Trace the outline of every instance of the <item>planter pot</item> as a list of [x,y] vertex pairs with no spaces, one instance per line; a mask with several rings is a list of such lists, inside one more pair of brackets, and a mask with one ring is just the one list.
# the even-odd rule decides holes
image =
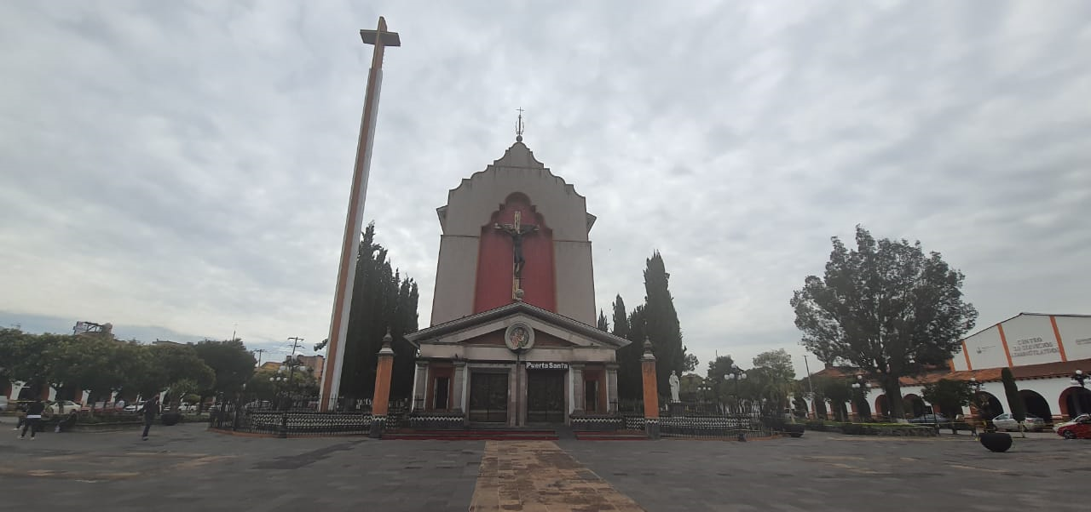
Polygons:
[[786,424],[784,428],[784,432],[788,434],[794,438],[798,438],[803,436],[805,430],[805,426],[801,424]]
[[161,419],[163,426],[172,426],[182,421],[182,415],[177,412],[167,412],[162,415]]
[[1012,439],[1010,435],[1005,433],[984,433],[980,435],[980,440],[981,444],[991,451],[996,452],[1005,452],[1012,446]]

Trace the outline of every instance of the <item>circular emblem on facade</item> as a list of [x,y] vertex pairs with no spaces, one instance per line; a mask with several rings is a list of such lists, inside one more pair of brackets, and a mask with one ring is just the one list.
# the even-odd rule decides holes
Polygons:
[[529,326],[523,323],[515,323],[507,327],[504,338],[506,344],[511,351],[523,351],[531,349],[534,343],[534,330]]

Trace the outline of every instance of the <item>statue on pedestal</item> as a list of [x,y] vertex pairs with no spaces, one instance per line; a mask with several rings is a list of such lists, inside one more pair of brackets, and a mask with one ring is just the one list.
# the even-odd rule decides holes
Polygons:
[[680,388],[680,380],[676,370],[670,375],[669,380],[672,402],[676,403],[680,402],[679,396]]

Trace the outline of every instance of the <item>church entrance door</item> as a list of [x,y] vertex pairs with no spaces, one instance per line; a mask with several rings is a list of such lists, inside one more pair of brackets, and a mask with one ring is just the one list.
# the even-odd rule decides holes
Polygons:
[[498,422],[502,423],[507,421],[508,385],[508,373],[494,373],[472,372],[470,380],[469,412],[469,422]]
[[565,404],[564,389],[564,379],[567,372],[552,370],[539,370],[535,371],[527,371],[527,423],[563,423],[565,419],[564,408]]

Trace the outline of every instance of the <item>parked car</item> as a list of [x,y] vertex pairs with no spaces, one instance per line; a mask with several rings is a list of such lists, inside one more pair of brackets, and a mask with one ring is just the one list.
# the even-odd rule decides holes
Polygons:
[[124,407],[123,410],[125,412],[135,413],[139,411],[143,405],[143,402],[139,402],[137,403],[132,403]]
[[942,414],[924,414],[909,420],[910,423],[933,424],[938,423],[940,424],[949,423],[951,420]]
[[[1004,413],[995,417],[992,421],[998,430],[1009,431],[1019,431],[1019,425],[1011,413]],[[1044,430],[1046,422],[1043,419],[1027,413],[1024,424],[1027,430],[1038,432]]]
[[1066,439],[1087,439],[1091,438],[1091,414],[1082,414],[1070,421],[1055,426],[1055,432],[1062,437]]
[[66,414],[74,410],[78,411],[82,405],[69,400],[62,400],[64,401],[49,402],[46,407],[46,414],[50,414],[54,415],[59,414]]

